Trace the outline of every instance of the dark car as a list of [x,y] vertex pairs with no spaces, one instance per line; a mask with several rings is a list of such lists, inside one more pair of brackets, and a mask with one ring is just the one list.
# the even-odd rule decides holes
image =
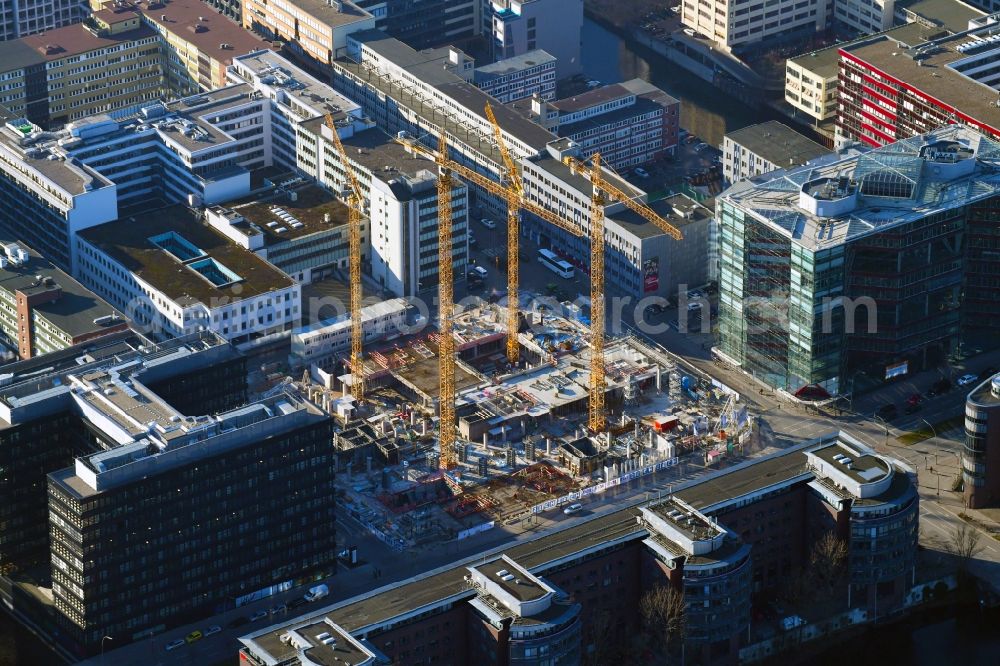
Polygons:
[[885,420],[890,420],[894,418],[899,414],[895,404],[885,404],[876,410],[874,415],[879,418]]
[[986,380],[999,372],[995,366],[989,366],[982,370],[978,375],[978,380]]
[[911,403],[906,406],[904,410],[905,414],[913,414],[922,410],[922,405],[919,403]]
[[249,619],[245,616],[240,616],[235,618],[228,623],[228,626],[232,628],[238,627],[249,623]]
[[928,396],[932,397],[945,394],[950,390],[952,386],[950,381],[946,379],[941,379],[933,384],[928,392]]
[[924,398],[918,393],[914,393],[908,397],[907,401],[907,405],[912,406],[921,404]]
[[663,305],[656,303],[646,306],[645,311],[646,316],[650,316],[660,314],[666,311],[666,309]]

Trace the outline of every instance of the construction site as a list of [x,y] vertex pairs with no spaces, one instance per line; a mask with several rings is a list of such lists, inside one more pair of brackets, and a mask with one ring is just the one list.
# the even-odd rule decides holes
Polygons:
[[[444,132],[438,136],[436,150],[401,131],[396,141],[438,167],[437,198],[438,283],[436,328],[366,339],[361,296],[361,227],[366,213],[363,193],[350,168],[344,183],[350,217],[350,350],[330,373],[306,367],[299,388],[342,423],[334,437],[339,492],[344,508],[374,535],[396,550],[458,539],[544,513],[677,464],[683,456],[709,465],[742,450],[753,429],[753,420],[735,392],[677,360],[660,347],[633,336],[609,337],[605,331],[605,205],[621,204],[677,241],[684,235],[652,209],[629,185],[604,168],[598,153],[583,161],[570,150],[559,159],[575,176],[590,180],[593,191],[586,226],[561,211],[550,210],[527,197],[518,165],[512,159],[490,104],[485,107],[503,163],[499,182],[452,159]],[[451,196],[455,177],[506,203],[507,294],[502,305],[475,299],[454,303]],[[519,289],[519,233],[522,211],[590,241],[590,296],[573,303],[541,299]],[[348,158],[332,117],[327,116],[324,134],[347,164]]]
[[706,465],[741,451],[752,430],[752,419],[734,392],[676,361],[663,350],[632,336],[607,340],[603,350],[607,428],[597,434],[588,428],[591,360],[590,329],[577,306],[567,301],[558,312],[523,293],[522,322],[518,336],[520,363],[515,367],[505,363],[505,307],[484,302],[453,313],[452,334],[455,341],[455,439],[449,452],[453,465],[442,465],[439,366],[441,331],[432,330],[365,351],[365,406],[349,397],[306,381],[303,389],[343,422],[335,436],[339,491],[350,514],[380,539],[398,550],[470,536],[480,531],[514,524],[530,515],[562,509],[583,496],[600,493],[624,481],[674,465],[685,455]]

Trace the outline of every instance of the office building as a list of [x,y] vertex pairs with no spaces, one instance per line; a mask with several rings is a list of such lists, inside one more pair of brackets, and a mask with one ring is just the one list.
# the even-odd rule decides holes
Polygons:
[[24,360],[44,355],[105,336],[128,330],[128,321],[104,301],[28,246],[0,236],[0,344],[4,359],[18,358]]
[[135,11],[120,9],[97,12],[85,21],[16,40],[0,43],[0,78],[10,82],[0,100],[14,117],[22,116],[45,127],[56,126],[101,113],[134,107],[165,95],[159,40],[154,31],[142,24],[140,15]]
[[995,375],[978,384],[968,395],[965,407],[965,443],[962,453],[962,474],[965,505],[973,510],[1000,505],[1000,375]]
[[[786,78],[784,98],[797,112],[803,113],[820,123],[836,118],[838,107],[838,97],[840,50],[850,44],[839,44],[797,56],[786,61]],[[911,23],[893,28],[883,34],[907,43],[918,43],[949,34],[948,32],[935,27],[930,27],[921,23]],[[864,37],[860,41],[870,38]]]
[[851,391],[856,381],[875,382],[936,366],[961,344],[975,340],[989,349],[997,344],[1000,321],[995,305],[1000,292],[991,276],[1000,268],[988,240],[995,230],[994,211],[1000,203],[1000,182],[993,166],[1000,143],[963,126],[951,126],[851,157],[828,160],[733,185],[716,200],[721,231],[720,353],[765,384],[795,393],[842,394]]
[[417,2],[410,0],[356,0],[355,4],[375,17],[375,27],[417,49],[434,48],[466,41],[480,33],[480,0],[424,0]]
[[642,79],[633,79],[625,82],[603,86],[572,97],[546,103],[544,99],[534,98],[514,104],[515,108],[539,124],[562,137],[572,140],[578,147],[583,158],[599,152],[604,163],[616,170],[622,171],[651,162],[674,153],[678,143],[680,102],[660,89]]
[[[378,129],[368,129],[343,140],[353,172],[367,199],[372,231],[369,273],[374,283],[384,290],[398,296],[414,296],[437,288],[439,281],[437,193],[437,169],[429,160],[415,156]],[[470,235],[470,204],[469,187],[456,177],[451,194],[453,275],[459,280],[465,275],[469,262],[468,240]],[[342,183],[344,177],[342,161],[338,156],[329,156],[328,169],[335,183]]]
[[251,171],[270,166],[306,170],[307,150],[297,151],[297,131],[302,124],[334,113],[340,126],[349,128],[354,121],[364,126],[359,107],[271,51],[238,56],[228,74],[233,82],[228,86],[168,103],[151,102],[134,113],[129,111],[79,120],[52,135],[25,119],[11,119],[0,132],[0,152],[8,157],[0,161],[0,192],[6,199],[0,218],[16,235],[65,268],[74,267],[72,238],[78,230],[117,219],[120,213],[165,203],[214,204],[248,196],[251,190]]
[[142,21],[160,35],[164,57],[163,68],[167,86],[177,98],[222,87],[227,84],[227,68],[236,56],[263,49],[269,49],[270,45],[251,32],[213,10],[203,0],[172,0],[158,8],[154,5],[147,5],[142,12]]
[[266,39],[287,42],[290,49],[317,72],[343,54],[347,45],[347,36],[355,32],[375,28],[375,16],[346,0],[243,0],[242,24],[245,28],[261,35]]
[[[273,194],[261,194],[223,206],[212,206],[204,211],[205,222],[240,247],[252,251],[300,284],[306,284],[338,273],[346,274],[349,269],[348,207],[318,185],[295,183],[280,188]],[[362,259],[367,264],[369,252],[369,231],[366,219],[361,230]]]
[[[205,392],[211,392],[211,399],[201,403],[219,410],[230,409],[246,403],[246,360],[214,334],[204,333],[158,345],[127,331],[109,335],[42,356],[6,365],[3,371],[10,376],[0,396],[0,489],[0,573],[30,570],[50,563],[45,474],[73,464],[73,457],[96,451],[78,412],[74,409],[67,374],[88,371],[110,361],[117,363],[128,361],[149,362],[154,369],[145,379],[150,389],[179,401],[204,399]],[[45,396],[38,396],[41,387],[49,391]],[[40,577],[47,578],[47,569]]]
[[[314,365],[328,371],[349,356],[351,335],[351,322],[345,303],[341,303],[340,311],[337,316],[310,323],[292,332],[290,362],[297,367]],[[365,345],[400,336],[415,327],[420,320],[415,308],[406,299],[394,298],[366,306],[361,309],[362,331]]]
[[78,273],[82,282],[125,311],[145,335],[160,340],[199,331],[212,330],[237,346],[253,346],[288,336],[301,319],[301,289],[290,277],[209,225],[203,224],[198,213],[182,205],[173,205],[88,229],[77,236]]
[[778,121],[769,121],[727,133],[724,138],[723,147],[723,175],[727,183],[731,183],[779,169],[785,169],[802,165],[819,157],[832,154],[832,151]]
[[994,64],[1000,47],[996,36],[1000,28],[988,23],[971,31],[921,43],[907,42],[890,35],[882,35],[841,48],[839,100],[837,123],[837,141],[854,140],[877,146],[924,133],[950,123],[962,123],[994,137],[1000,136],[1000,111],[996,104],[1000,73]]
[[242,20],[242,0],[204,0],[205,4],[210,6],[231,20],[238,23]]
[[[813,544],[827,532],[849,544],[845,577],[839,582],[851,608],[863,609],[871,620],[900,611],[914,582],[918,512],[914,473],[895,461],[876,454],[846,433],[838,433],[712,476],[666,498],[607,514],[466,565],[417,576],[394,586],[392,591],[348,599],[272,627],[258,629],[241,638],[241,661],[252,665],[317,663],[327,648],[312,639],[313,627],[332,626],[360,640],[381,660],[405,665],[439,660],[456,663],[536,663],[550,656],[554,663],[576,663],[598,648],[615,655],[640,628],[639,602],[648,590],[667,585],[684,592],[686,627],[683,650],[689,663],[736,664],[751,627],[751,598],[775,592],[807,564]],[[280,641],[288,631],[307,637],[294,655]]]
[[987,20],[987,14],[975,6],[976,2],[965,2],[961,0],[899,0],[886,3],[894,14],[896,25],[916,23],[954,33],[963,32],[979,25]]
[[86,13],[86,0],[7,0],[0,4],[0,41],[16,39],[25,36],[59,28],[82,20]]
[[72,466],[48,473],[53,598],[65,641],[96,655],[106,635],[121,644],[143,639],[147,633],[202,617],[335,572],[334,468],[330,443],[333,432],[332,418],[291,390],[278,391],[244,406],[215,414],[182,414],[143,383],[147,374],[156,375],[147,365],[115,362],[64,375],[68,397],[38,399],[25,409],[43,410],[46,401],[67,401],[96,442],[95,452],[78,456]]
[[476,86],[502,103],[507,103],[536,96],[545,101],[555,100],[556,90],[556,58],[540,49],[475,68],[474,73],[474,82]]
[[684,25],[724,48],[729,50],[757,43],[771,41],[797,33],[820,32],[832,24],[832,5],[814,0],[799,1],[791,0],[778,0],[772,4],[752,3],[747,0],[710,0],[706,2],[684,0],[681,6],[681,20]]
[[482,34],[491,36],[493,44],[493,56],[497,61],[523,55],[537,49],[542,49],[556,58],[556,77],[561,80],[582,73],[581,53],[582,49],[583,0],[491,0],[488,11],[484,11],[485,26]]

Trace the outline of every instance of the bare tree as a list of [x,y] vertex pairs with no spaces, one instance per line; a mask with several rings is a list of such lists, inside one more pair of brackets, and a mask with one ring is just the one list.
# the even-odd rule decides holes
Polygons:
[[828,531],[815,543],[811,551],[809,565],[810,575],[819,591],[828,596],[832,594],[843,573],[844,567],[847,561],[848,551],[847,544],[832,531]]
[[957,558],[957,565],[960,571],[965,571],[968,567],[970,561],[978,556],[985,547],[981,542],[982,533],[976,528],[963,520],[958,523],[949,534],[944,546],[946,551]]
[[669,585],[660,585],[648,591],[640,600],[640,612],[645,630],[654,645],[664,650],[683,640],[686,631],[687,619],[684,593]]

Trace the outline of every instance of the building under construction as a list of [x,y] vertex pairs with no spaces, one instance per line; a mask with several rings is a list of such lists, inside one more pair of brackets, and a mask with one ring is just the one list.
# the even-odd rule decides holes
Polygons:
[[546,310],[544,318],[529,310],[519,337],[524,364],[513,369],[506,365],[503,307],[483,303],[456,314],[452,325],[457,347],[454,467],[441,470],[438,365],[438,334],[433,331],[393,342],[389,347],[367,353],[368,412],[351,411],[334,440],[341,489],[353,514],[375,534],[399,550],[425,542],[460,538],[499,525],[509,525],[634,477],[675,464],[682,455],[708,465],[737,452],[748,442],[753,423],[734,392],[676,361],[662,349],[631,336],[606,341],[603,352],[609,428],[597,434],[587,429],[591,357],[588,326],[575,318],[577,307],[566,303],[561,314]]

